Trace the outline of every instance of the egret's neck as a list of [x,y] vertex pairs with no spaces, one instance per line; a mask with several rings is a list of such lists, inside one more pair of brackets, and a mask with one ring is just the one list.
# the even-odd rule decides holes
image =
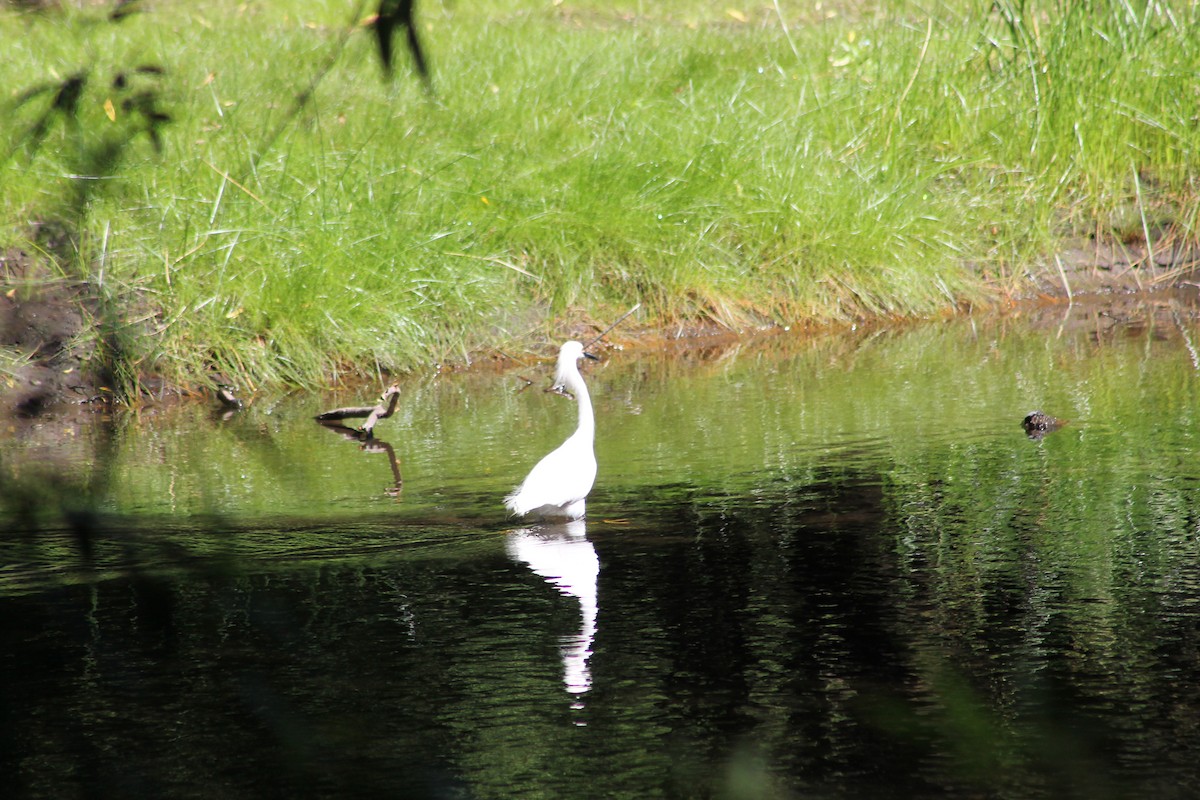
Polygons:
[[594,439],[594,415],[589,393],[580,373],[576,370],[570,376],[570,384],[569,389],[576,397],[578,404],[579,421],[575,435],[585,436],[590,440]]

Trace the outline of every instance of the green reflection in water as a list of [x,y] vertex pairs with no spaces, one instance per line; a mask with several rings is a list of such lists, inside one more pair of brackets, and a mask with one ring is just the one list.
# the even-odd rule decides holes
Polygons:
[[[593,496],[602,516],[636,513],[641,505],[671,500],[672,493],[739,496],[785,480],[802,486],[806,473],[825,466],[872,464],[900,484],[937,483],[939,493],[961,481],[987,494],[968,503],[976,511],[1033,499],[1013,489],[1014,480],[1038,478],[1045,491],[1061,494],[1053,508],[1095,519],[1114,517],[1136,498],[1103,487],[1142,492],[1138,506],[1166,504],[1188,466],[1196,433],[1195,368],[1179,332],[1196,329],[1137,319],[1131,322],[1077,309],[1068,332],[1015,320],[932,323],[899,332],[885,331],[801,341],[770,340],[669,353],[612,354],[589,374],[600,424],[597,443],[602,472]],[[310,421],[323,408],[364,399],[350,395],[260,401],[224,422],[191,406],[118,417],[106,429],[61,436],[51,421],[33,438],[6,441],[3,448],[10,478],[34,475],[47,463],[66,484],[84,486],[97,510],[119,514],[327,519],[394,513],[398,523],[422,517],[491,527],[505,524],[501,498],[539,457],[561,441],[574,425],[574,406],[508,375],[449,375],[405,382],[399,411],[376,429],[384,447],[366,448]],[[1018,423],[1034,407],[1071,421],[1040,444],[1023,441]],[[548,383],[549,363],[519,371]]]

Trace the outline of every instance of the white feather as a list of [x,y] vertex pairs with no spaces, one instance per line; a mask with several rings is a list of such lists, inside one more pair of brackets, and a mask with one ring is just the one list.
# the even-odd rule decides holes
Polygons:
[[594,484],[597,468],[594,452],[594,418],[589,394],[578,368],[578,360],[584,356],[583,346],[579,342],[569,341],[562,345],[558,359],[554,387],[574,394],[578,403],[579,422],[575,432],[558,447],[537,463],[520,486],[504,500],[511,513],[522,516],[533,516],[546,519],[579,519],[585,514],[585,499]]

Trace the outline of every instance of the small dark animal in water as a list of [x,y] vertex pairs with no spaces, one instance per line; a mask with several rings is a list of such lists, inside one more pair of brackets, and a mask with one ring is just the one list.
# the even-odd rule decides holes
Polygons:
[[1065,420],[1060,420],[1036,410],[1026,415],[1022,423],[1022,427],[1030,438],[1040,438],[1046,434],[1057,430],[1065,424]]

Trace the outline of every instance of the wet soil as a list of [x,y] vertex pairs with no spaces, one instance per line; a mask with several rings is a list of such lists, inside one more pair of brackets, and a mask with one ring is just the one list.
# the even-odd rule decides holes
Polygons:
[[[111,377],[103,364],[98,302],[87,282],[64,277],[25,251],[11,250],[0,254],[0,420],[34,419],[51,409],[63,412],[73,405],[80,411],[105,407],[112,401]],[[1054,310],[1070,302],[1093,305],[1093,313],[1074,317],[1070,324],[1119,326],[1125,317],[1144,316],[1147,301],[1160,306],[1163,314],[1176,313],[1174,299],[1181,294],[1200,296],[1200,246],[1171,243],[1149,251],[1144,244],[1082,240],[1070,243],[1015,296],[998,293],[993,313],[1043,317],[1051,324],[1062,316]],[[713,323],[694,322],[654,330],[627,324],[612,337],[623,347],[668,347],[701,352],[743,339],[747,332],[734,332]],[[167,386],[154,375],[142,377],[157,399],[192,393],[188,387]],[[494,353],[475,362],[472,366],[510,368],[514,361],[503,354]],[[580,323],[569,334],[588,340],[601,330],[599,326]]]
[[13,249],[0,254],[0,412],[7,416],[32,417],[55,405],[91,400],[99,394],[104,381],[96,369],[95,305],[85,285],[56,273],[24,251]]

